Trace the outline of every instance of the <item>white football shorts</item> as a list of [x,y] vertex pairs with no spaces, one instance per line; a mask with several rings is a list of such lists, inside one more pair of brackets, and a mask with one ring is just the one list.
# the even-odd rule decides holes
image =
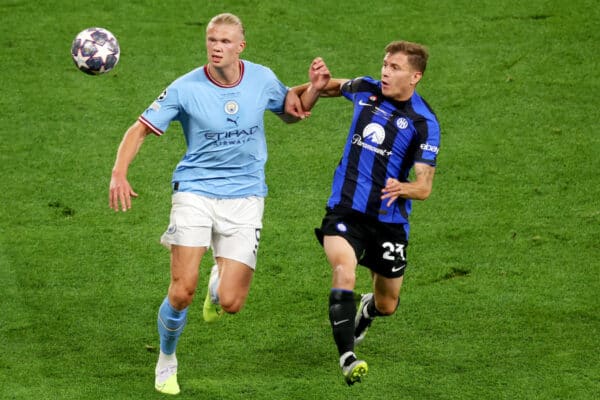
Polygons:
[[178,245],[192,247],[212,247],[213,256],[231,259],[241,262],[255,270],[264,208],[264,197],[252,197],[229,199],[215,199],[188,192],[175,192],[172,197],[172,205],[169,226],[161,238],[161,244],[168,248],[172,245]]

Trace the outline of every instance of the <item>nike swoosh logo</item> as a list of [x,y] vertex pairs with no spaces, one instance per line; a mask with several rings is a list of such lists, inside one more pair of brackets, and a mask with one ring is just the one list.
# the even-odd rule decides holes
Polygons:
[[392,267],[391,271],[393,272],[397,272],[405,268],[405,266],[400,266],[402,267]]
[[343,319],[345,320],[338,321],[334,321],[333,324],[335,326],[337,326],[341,324],[349,321],[349,319]]
[[372,104],[367,102],[362,101],[364,100],[359,100],[358,104],[361,106],[366,107],[374,107],[374,109],[373,113],[379,113],[385,117],[385,118],[389,118],[391,114]]

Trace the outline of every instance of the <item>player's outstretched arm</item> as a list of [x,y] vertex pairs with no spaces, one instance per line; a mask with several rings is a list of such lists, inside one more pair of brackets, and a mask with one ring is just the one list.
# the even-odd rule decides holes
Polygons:
[[[309,116],[310,116],[311,112],[304,109],[301,97],[307,92],[312,92],[312,89],[309,90],[311,83],[306,83],[290,88],[290,89],[286,98],[285,113],[281,117],[286,122],[296,122]],[[331,79],[324,89],[318,92],[317,97],[338,97],[341,95],[340,86],[349,79]],[[316,103],[316,99],[315,99],[310,106],[312,107]],[[310,93],[308,96],[312,96]]]
[[[325,86],[319,93],[319,97],[337,97],[341,96],[341,88],[343,84],[349,80],[344,78],[331,78]],[[310,83],[305,83],[300,85],[292,87],[290,90],[295,92],[298,96],[302,96],[305,91],[310,87]]]
[[286,98],[285,111],[288,116],[292,119],[285,122],[296,122],[300,119],[310,116],[310,111],[316,103],[318,99],[330,80],[331,76],[327,66],[321,57],[317,57],[311,63],[309,70],[309,82],[303,85],[290,89]]
[[112,171],[109,189],[109,206],[116,211],[126,211],[131,208],[131,197],[137,197],[137,193],[134,192],[127,179],[127,174],[129,166],[137,154],[142,144],[146,137],[151,131],[147,126],[137,120],[126,132],[119,146],[114,166]]
[[310,81],[308,86],[303,93],[299,94],[303,110],[310,111],[318,100],[322,91],[324,90],[331,79],[331,75],[326,64],[321,57],[317,57],[312,62],[309,68],[309,77]]
[[286,123],[294,123],[309,116],[311,112],[303,110],[300,98],[293,90],[289,90],[285,98],[284,113],[277,115]]

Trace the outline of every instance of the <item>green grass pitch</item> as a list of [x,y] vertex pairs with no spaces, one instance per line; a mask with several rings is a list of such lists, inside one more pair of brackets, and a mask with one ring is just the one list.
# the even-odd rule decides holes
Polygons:
[[[326,312],[331,272],[311,230],[320,223],[334,168],[340,156],[352,111],[345,99],[321,99],[308,120],[288,127],[270,114],[265,120],[270,153],[266,174],[269,188],[257,271],[246,307],[240,314],[209,326],[202,321],[201,311],[210,259],[203,261],[198,294],[179,348],[181,399],[600,399],[600,127],[599,123],[600,7],[593,0],[371,1],[116,1],[88,2],[0,0],[0,205],[0,399],[163,399],[153,390],[153,377],[158,345],[155,318],[168,284],[168,253],[157,242],[166,226],[170,207],[169,179],[184,147],[179,125],[173,125],[162,138],[149,137],[131,168],[128,178],[140,196],[129,213],[115,213],[108,208],[108,184],[115,153],[124,131],[173,79],[205,62],[204,31],[209,18],[225,10],[238,14],[246,25],[248,45],[243,58],[270,66],[286,85],[306,82],[309,62],[322,55],[335,77],[350,78],[363,75],[379,77],[384,45],[402,38],[427,44],[432,57],[418,90],[434,107],[442,126],[442,144],[432,197],[414,204],[409,260],[400,309],[394,317],[377,320],[358,352],[371,369],[362,385],[344,386]],[[92,77],[77,71],[69,56],[71,41],[78,32],[90,26],[104,26],[118,37],[122,50],[120,63],[108,75]],[[369,290],[367,271],[359,269],[357,292]]]

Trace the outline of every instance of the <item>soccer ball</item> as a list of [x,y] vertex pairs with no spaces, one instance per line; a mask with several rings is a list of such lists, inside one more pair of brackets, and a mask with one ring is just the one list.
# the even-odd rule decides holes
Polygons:
[[120,54],[120,50],[118,42],[115,36],[105,28],[93,27],[80,32],[73,41],[71,51],[72,58],[77,68],[87,74],[96,75],[106,73],[115,67],[119,60]]

